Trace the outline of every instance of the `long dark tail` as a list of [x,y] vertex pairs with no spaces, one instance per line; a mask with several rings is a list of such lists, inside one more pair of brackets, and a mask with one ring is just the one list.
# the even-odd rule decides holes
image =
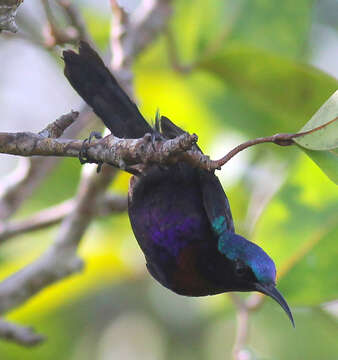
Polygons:
[[121,88],[113,76],[104,64],[99,56],[87,43],[82,41],[80,45],[78,54],[71,50],[67,50],[63,52],[63,57],[65,64],[64,73],[72,86],[83,99],[92,107],[94,111],[115,136],[123,138],[140,138],[146,133],[152,132],[153,130],[143,117],[135,104]]

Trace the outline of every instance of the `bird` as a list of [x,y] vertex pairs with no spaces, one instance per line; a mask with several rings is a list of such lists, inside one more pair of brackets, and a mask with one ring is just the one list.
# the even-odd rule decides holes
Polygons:
[[[217,176],[212,172],[194,167],[182,161],[167,166],[151,164],[140,173],[131,177],[128,193],[128,214],[134,235],[145,257],[146,267],[153,278],[165,287],[180,295],[196,297],[235,291],[240,292],[256,291],[269,296],[281,306],[294,326],[294,319],[288,304],[276,287],[276,267],[269,255],[259,246],[236,233],[228,199]],[[165,116],[157,117],[154,126],[150,125],[142,115],[136,105],[123,90],[97,53],[88,43],[80,41],[78,53],[71,49],[63,51],[64,73],[69,82],[74,89],[92,109],[114,136],[133,139],[140,138],[149,133],[156,139],[172,139],[185,132]],[[202,151],[196,144],[195,151]]]

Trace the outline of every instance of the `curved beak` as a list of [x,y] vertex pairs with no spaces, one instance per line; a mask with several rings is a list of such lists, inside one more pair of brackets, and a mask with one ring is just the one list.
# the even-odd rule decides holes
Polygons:
[[290,309],[286,301],[279,291],[278,291],[274,285],[264,285],[257,283],[254,285],[256,286],[256,290],[271,297],[272,298],[281,306],[286,313],[290,320],[293,326],[294,327],[296,326],[295,325],[293,317]]

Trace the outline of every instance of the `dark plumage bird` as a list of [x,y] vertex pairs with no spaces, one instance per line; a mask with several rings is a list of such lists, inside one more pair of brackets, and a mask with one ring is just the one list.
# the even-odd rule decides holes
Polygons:
[[[132,177],[129,190],[129,216],[135,236],[145,256],[147,268],[152,276],[164,286],[179,294],[189,296],[201,296],[217,294],[230,291],[258,291],[270,296],[280,304],[294,324],[291,312],[285,300],[275,287],[276,273],[274,262],[260,247],[235,233],[230,207],[227,198],[217,177],[212,173],[195,168],[186,163],[181,162],[166,167],[155,165],[149,166],[142,175]],[[161,117],[154,129],[147,123],[136,106],[124,92],[98,55],[87,43],[81,42],[78,54],[70,50],[64,51],[65,75],[75,90],[93,109],[115,136],[123,138],[140,138],[149,132],[165,139],[174,138],[184,132],[165,117]]]

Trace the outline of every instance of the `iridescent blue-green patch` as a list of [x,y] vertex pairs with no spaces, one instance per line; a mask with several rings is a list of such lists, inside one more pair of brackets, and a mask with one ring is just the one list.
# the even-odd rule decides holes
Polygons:
[[218,238],[218,250],[229,259],[233,261],[240,260],[246,264],[253,272],[259,282],[266,283],[274,283],[276,278],[276,269],[273,261],[260,247],[237,234],[225,232]]
[[225,217],[224,216],[220,216],[216,218],[215,218],[212,223],[212,226],[215,232],[219,235],[223,233],[226,229]]

